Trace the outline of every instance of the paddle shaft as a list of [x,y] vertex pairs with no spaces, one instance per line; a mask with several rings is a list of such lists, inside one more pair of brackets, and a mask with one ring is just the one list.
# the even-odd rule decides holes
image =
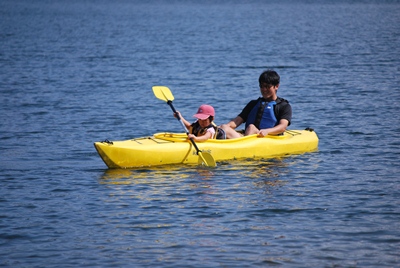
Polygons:
[[[176,116],[179,122],[180,122],[184,129],[187,135],[189,135],[189,132],[186,127],[179,115],[175,109],[172,103],[173,102],[169,100],[167,101],[168,105],[169,105]],[[196,150],[196,151],[198,155],[200,151],[201,152],[197,146],[197,145],[191,137],[190,139],[191,143],[192,143]]]

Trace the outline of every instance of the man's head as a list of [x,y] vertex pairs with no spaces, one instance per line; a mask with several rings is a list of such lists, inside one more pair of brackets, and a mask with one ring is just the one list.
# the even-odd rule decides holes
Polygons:
[[259,83],[260,91],[264,99],[271,100],[276,100],[277,96],[277,92],[279,87],[280,79],[280,77],[275,71],[271,70],[267,70],[262,73],[259,78]]
[[263,86],[276,86],[280,84],[280,77],[277,72],[276,72],[272,70],[266,70],[260,75],[259,79],[259,83],[260,87]]

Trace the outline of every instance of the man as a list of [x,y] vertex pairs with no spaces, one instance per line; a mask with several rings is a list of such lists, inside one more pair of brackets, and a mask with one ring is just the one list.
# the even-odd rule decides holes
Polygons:
[[262,73],[259,78],[259,84],[262,97],[251,101],[247,104],[239,115],[226,124],[221,125],[221,127],[225,132],[227,139],[237,138],[242,136],[244,136],[235,130],[235,129],[246,121],[245,136],[253,134],[257,134],[259,137],[263,137],[269,134],[274,135],[283,133],[290,124],[292,115],[292,110],[288,101],[277,96],[277,92],[280,82],[280,77],[274,70],[267,70]]

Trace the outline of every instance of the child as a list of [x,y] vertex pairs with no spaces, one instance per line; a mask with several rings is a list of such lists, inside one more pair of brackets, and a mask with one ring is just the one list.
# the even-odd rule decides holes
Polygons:
[[[192,116],[198,119],[192,124],[185,120],[179,112],[177,112],[187,129],[188,127],[189,133],[188,138],[192,138],[196,141],[205,141],[211,138],[214,138],[215,132],[216,134],[215,125],[213,123],[215,112],[213,107],[209,105],[203,104],[198,109],[197,113]],[[177,116],[174,114],[175,118]]]

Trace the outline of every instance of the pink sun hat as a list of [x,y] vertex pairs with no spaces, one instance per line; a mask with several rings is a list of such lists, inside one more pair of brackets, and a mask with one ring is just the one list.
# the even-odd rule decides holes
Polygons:
[[213,107],[209,105],[203,104],[198,109],[197,113],[194,115],[192,116],[198,119],[204,120],[210,117],[211,116],[215,117],[215,112]]

